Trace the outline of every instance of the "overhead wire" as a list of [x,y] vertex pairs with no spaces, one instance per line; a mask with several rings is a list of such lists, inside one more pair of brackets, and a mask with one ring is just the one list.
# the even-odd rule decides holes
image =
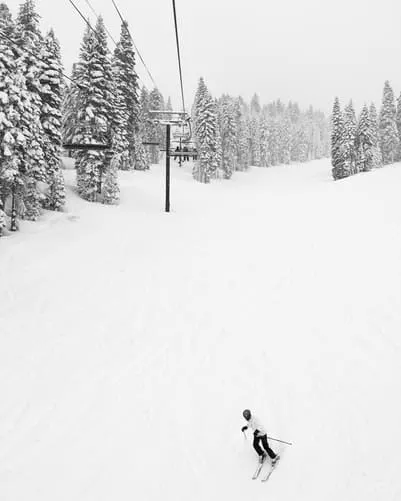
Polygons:
[[178,25],[177,20],[176,7],[175,0],[172,0],[173,10],[174,20],[176,39],[177,55],[178,59],[179,73],[181,90],[182,104],[184,114],[185,112],[185,106],[184,91],[183,82],[182,69],[181,60],[180,47],[178,31]]
[[129,29],[127,21],[124,19],[115,1],[116,0],[112,0],[112,2],[120,18],[122,23],[126,26],[127,30],[128,33],[130,37],[136,52],[138,55],[148,74],[155,88],[157,86],[154,79],[147,66],[138,49],[135,43],[131,33]]
[[[95,10],[89,0],[85,0],[86,3],[96,18],[99,18],[100,16]],[[113,37],[105,25],[105,30],[109,37],[115,45],[116,47],[117,45],[117,44]]]

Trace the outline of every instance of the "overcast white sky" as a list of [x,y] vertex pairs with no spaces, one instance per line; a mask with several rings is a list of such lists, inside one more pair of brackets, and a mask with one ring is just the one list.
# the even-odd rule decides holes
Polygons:
[[[176,0],[181,44],[186,100],[191,104],[199,77],[203,75],[213,95],[217,97],[224,93],[240,95],[249,100],[255,91],[264,103],[277,98],[298,101],[303,108],[310,104],[325,111],[331,111],[333,96],[338,95],[343,102],[353,98],[358,109],[366,101],[380,102],[384,80],[389,79],[397,96],[401,90],[401,0]],[[172,97],[174,107],[179,107],[179,85],[171,0],[115,0],[128,22],[135,42],[163,95]],[[61,43],[64,62],[67,72],[78,58],[79,48],[85,24],[67,0],[36,0],[44,31],[53,26]],[[114,37],[118,38],[120,22],[111,0],[89,0],[94,9],[103,15],[106,25]],[[137,58],[138,73],[147,87],[151,88],[152,84],[141,63]],[[93,19],[87,0],[74,0],[81,10]],[[17,12],[20,0],[5,0],[13,12]]]

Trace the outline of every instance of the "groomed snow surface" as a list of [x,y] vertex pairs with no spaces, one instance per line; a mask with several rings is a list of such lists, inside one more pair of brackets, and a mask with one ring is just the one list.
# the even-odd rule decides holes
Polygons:
[[[331,181],[329,160],[298,166],[256,169],[207,186],[192,181],[189,167],[172,167],[172,213],[164,214],[164,166],[153,166],[149,172],[121,173],[121,206],[109,207],[81,201],[70,187],[67,213],[47,213],[39,223],[22,223],[22,231],[0,241],[0,501],[260,501],[388,501],[401,499],[400,451],[401,440],[401,164],[336,182]],[[241,432],[243,408],[251,408],[273,436],[295,443],[291,448],[270,442],[283,458],[267,484],[251,480],[257,459],[250,441]],[[74,185],[74,171],[65,171],[69,186]]]

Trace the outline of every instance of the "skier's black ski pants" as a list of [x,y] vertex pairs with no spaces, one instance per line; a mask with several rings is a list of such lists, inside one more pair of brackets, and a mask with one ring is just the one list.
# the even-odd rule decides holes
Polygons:
[[[258,437],[259,436],[254,436],[253,446],[259,456],[263,455],[265,450],[271,459],[275,459],[276,455],[272,449],[270,447],[267,440],[267,435],[265,435]],[[261,441],[264,449],[264,450],[260,447],[260,443]]]

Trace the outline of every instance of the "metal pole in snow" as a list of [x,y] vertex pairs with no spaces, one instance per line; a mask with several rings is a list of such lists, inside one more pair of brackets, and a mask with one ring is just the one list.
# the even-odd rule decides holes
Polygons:
[[170,141],[171,125],[167,123],[166,130],[166,185],[165,208],[165,212],[170,212]]

